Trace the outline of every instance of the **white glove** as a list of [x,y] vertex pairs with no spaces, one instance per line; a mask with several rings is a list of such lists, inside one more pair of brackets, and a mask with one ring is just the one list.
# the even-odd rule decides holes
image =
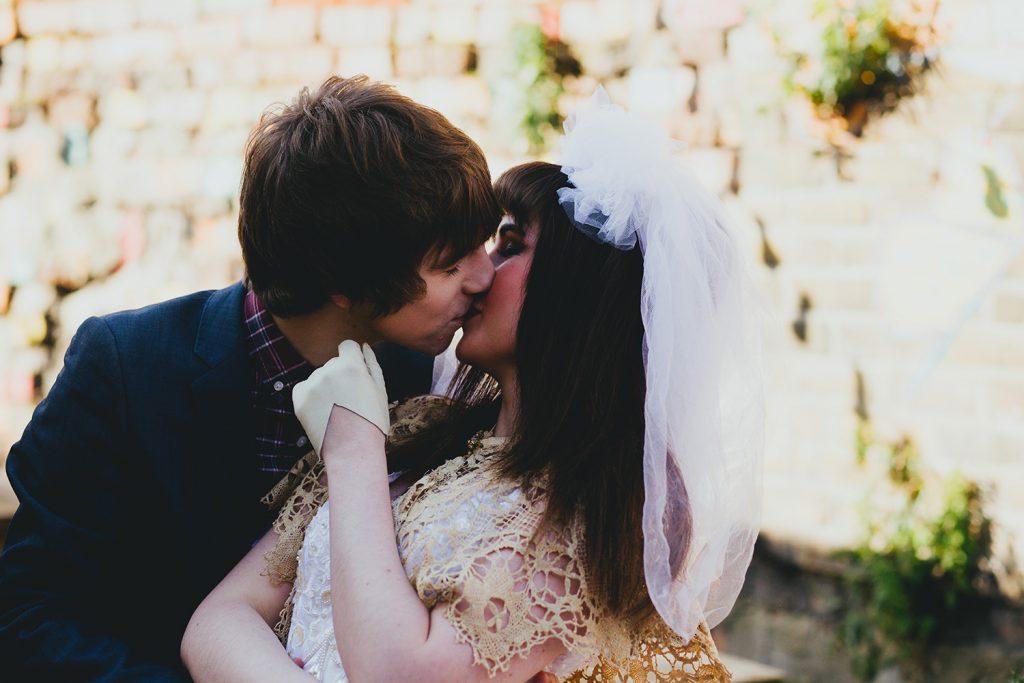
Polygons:
[[339,355],[314,371],[309,378],[295,385],[292,396],[295,413],[317,453],[320,454],[332,408],[336,405],[354,412],[379,428],[386,436],[389,432],[390,422],[386,389],[383,374],[371,347],[367,344],[360,345],[353,340],[346,340],[339,345]]

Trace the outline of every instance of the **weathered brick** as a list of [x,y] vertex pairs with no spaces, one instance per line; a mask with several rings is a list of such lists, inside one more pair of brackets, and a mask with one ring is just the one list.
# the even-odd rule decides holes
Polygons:
[[237,125],[249,124],[259,112],[253,112],[246,92],[243,88],[232,87],[213,90],[210,94],[206,114],[203,121],[203,126],[215,130],[226,128]]
[[706,190],[717,196],[726,193],[732,185],[736,160],[736,155],[733,151],[717,148],[707,148],[703,149],[690,149],[683,156],[692,173]]
[[78,0],[74,5],[72,31],[82,34],[94,35],[118,31],[124,31],[134,26],[138,19],[138,6],[134,0]]
[[977,323],[969,325],[959,332],[949,349],[947,356],[951,362],[975,366],[991,366],[1007,368],[1017,368],[1024,367],[1024,329],[1019,326],[986,324]]
[[206,18],[181,28],[177,32],[178,51],[185,57],[190,59],[198,56],[232,54],[236,54],[242,44],[242,24],[239,20],[232,17],[218,17],[214,18]]
[[[0,198],[7,194],[10,188],[10,165],[5,153],[4,155],[0,156]],[[0,309],[0,316],[4,312]]]
[[725,37],[722,31],[710,29],[702,30],[681,30],[673,32],[674,44],[680,61],[687,64],[702,66],[723,60],[725,55]]
[[593,1],[571,0],[561,5],[560,26],[562,38],[571,44],[582,43],[606,43],[626,40],[629,36],[631,21],[629,7],[623,4],[601,0]]
[[[142,45],[140,52],[140,66],[163,66],[174,61],[177,56],[178,41],[176,33],[173,29],[161,28],[157,29],[141,29],[135,33]],[[175,65],[175,70],[179,70],[179,66]]]
[[1013,288],[1005,287],[995,292],[993,304],[993,319],[997,322],[1001,322],[1024,325],[1024,288]]
[[134,150],[138,137],[138,133],[132,130],[113,125],[111,121],[101,118],[92,133],[90,143],[92,161],[96,164],[104,165],[103,169],[97,167],[96,171],[102,171],[116,164]]
[[[140,131],[135,156],[150,160],[187,153],[191,136],[189,130],[173,125],[155,125],[151,122],[146,128]],[[154,111],[151,106],[150,111]]]
[[418,46],[400,47],[396,48],[393,60],[395,77],[399,78],[414,79],[425,77],[431,74],[431,51],[429,45],[420,45]]
[[17,21],[20,32],[24,35],[30,37],[45,34],[63,35],[69,33],[73,26],[76,3],[72,0],[23,0],[16,5]]
[[807,225],[791,224],[773,225],[769,235],[772,245],[784,263],[808,264],[821,267],[870,265],[876,263],[880,257],[879,235],[876,230],[860,225],[814,224]]
[[778,59],[778,53],[770,27],[766,26],[763,22],[748,21],[728,31],[727,46],[728,60],[734,64],[754,66],[762,65],[767,61]]
[[407,78],[457,76],[466,72],[469,56],[468,46],[447,45],[428,43],[420,46],[397,48],[394,57],[394,71],[400,77]]
[[[870,199],[854,186],[826,185],[822,187],[792,188],[758,188],[743,185],[741,176],[741,197],[770,224],[778,222],[858,224],[868,222],[870,215],[868,203]],[[741,164],[745,162],[741,156]]]
[[692,94],[696,81],[695,71],[686,67],[654,67],[639,67],[631,70],[628,76],[629,102],[631,111],[658,115],[679,114],[685,111],[686,104]]
[[[889,363],[898,362],[913,365],[929,347],[918,338],[897,334],[891,322],[879,316],[864,316],[860,311],[868,308],[879,293],[873,283],[868,291],[860,294],[863,298],[858,301],[856,289],[846,292],[839,290],[841,296],[845,293],[848,298],[846,302],[837,301],[835,285],[808,284],[801,281],[819,307],[822,317],[833,317],[828,322],[832,342],[832,351],[860,361],[867,359],[886,359]],[[856,309],[856,314],[845,313]],[[836,305],[845,303],[855,305]]]
[[181,249],[186,240],[188,225],[187,218],[181,210],[170,208],[160,208],[147,213],[145,220],[145,229],[149,243],[147,251],[163,251],[172,257],[175,252]]
[[55,93],[74,90],[74,84],[76,80],[76,74],[57,69],[45,71],[28,71],[25,75],[19,100],[24,103],[42,104]]
[[484,3],[479,6],[475,43],[482,47],[506,46],[510,43],[514,27],[518,24],[537,20],[532,8],[516,3]]
[[382,80],[389,80],[394,74],[391,50],[385,47],[340,48],[336,69],[337,73],[343,75],[365,74],[372,78]]
[[759,144],[746,144],[740,151],[739,160],[739,185],[742,191],[799,186],[817,186],[838,182],[835,161],[824,146],[812,146],[800,144]]
[[[877,395],[880,400],[874,400],[870,406],[872,415],[886,413],[908,413],[908,408],[925,423],[948,418],[972,418],[984,415],[985,403],[983,399],[984,384],[960,370],[947,365],[938,366],[922,378],[917,376],[918,367],[917,360],[929,348],[925,342],[918,342],[917,354],[909,362],[895,363],[896,356],[877,355],[879,365],[886,368],[887,384],[879,384],[871,377],[869,385],[872,395]],[[890,331],[887,337],[905,345],[909,340],[896,338]],[[882,332],[884,342],[886,330]]]
[[898,140],[858,145],[851,156],[843,162],[844,175],[854,180],[862,187],[883,189],[898,192],[920,192],[934,185],[934,177],[938,169],[941,148],[938,142],[932,141],[920,143],[903,143]]
[[17,39],[3,47],[2,56],[0,63],[0,103],[13,103],[21,99],[26,57],[26,39]]
[[30,119],[17,129],[12,143],[11,154],[17,170],[19,182],[25,178],[44,177],[60,165],[61,135],[57,131],[43,122],[41,115],[32,115]]
[[435,6],[431,20],[431,33],[436,42],[461,45],[474,43],[477,32],[477,12],[476,7],[470,4],[443,4]]
[[90,68],[75,70],[62,70],[62,73],[66,73],[72,76],[71,86],[67,90],[80,92],[97,93],[108,87],[125,82],[121,80],[126,74],[120,73],[111,78],[112,74],[103,70]]
[[215,90],[225,87],[255,86],[262,81],[262,65],[259,50],[243,50],[238,53],[236,58],[228,60],[221,57],[209,56],[196,58],[189,63],[189,73],[192,85],[201,89]]
[[195,149],[200,150],[207,155],[229,155],[238,156],[242,154],[250,132],[251,125],[264,110],[276,108],[277,104],[290,101],[294,98],[295,92],[289,93],[289,97],[282,97],[275,93],[260,91],[256,91],[250,96],[247,111],[254,112],[248,120],[237,125],[223,128],[204,128],[197,132],[193,145]]
[[201,0],[200,11],[205,15],[242,14],[247,14],[255,10],[259,10],[270,7],[274,0]]
[[155,124],[160,126],[175,127],[182,129],[193,129],[199,126],[206,111],[207,97],[205,91],[193,89],[189,90],[169,90],[157,92],[148,98],[148,118]]
[[791,268],[788,274],[797,289],[810,293],[817,309],[856,310],[870,310],[875,306],[876,291],[871,271],[859,269],[843,269],[845,271],[804,268],[798,270]]
[[335,63],[335,54],[332,48],[320,45],[313,45],[308,47],[268,50],[261,51],[261,59],[263,80],[268,83],[283,82],[315,85],[319,83],[334,71]]
[[201,161],[193,156],[180,156],[155,159],[128,159],[123,161],[123,167],[110,178],[98,179],[98,192],[102,198],[133,207],[174,205],[180,203],[183,198],[197,193],[201,177]]
[[146,46],[144,41],[139,34],[132,32],[116,32],[99,36],[92,41],[92,62],[98,69],[105,70],[126,69],[131,68],[141,60]]
[[44,72],[59,69],[61,61],[61,49],[60,40],[54,36],[45,35],[28,39],[26,46],[26,67],[29,71]]
[[1006,274],[1008,277],[1024,281],[1024,252],[1021,252],[1009,263],[1006,270]]
[[983,384],[979,378],[965,379],[964,384],[970,383],[974,385],[984,387],[988,405],[988,413],[993,420],[1024,422],[1024,377],[1019,377],[1015,379],[1008,377],[1000,377]]
[[470,76],[452,78],[425,78],[405,83],[401,89],[403,93],[424,104],[436,109],[450,118],[459,126],[461,118],[482,116],[488,114],[490,99],[487,86],[478,79]]
[[247,13],[244,30],[245,39],[250,44],[261,47],[304,45],[314,42],[316,35],[316,11],[314,7],[296,6],[280,6]]
[[79,71],[91,66],[92,52],[92,41],[90,38],[71,36],[65,36],[61,41],[60,69],[67,71]]
[[199,0],[175,0],[171,2],[164,0],[139,0],[139,22],[144,25],[172,25],[177,26],[194,23],[199,15]]
[[48,107],[48,118],[51,125],[58,129],[62,129],[71,124],[80,124],[90,129],[95,123],[95,99],[83,93],[68,93],[59,95],[50,101]]
[[980,76],[972,71],[965,72],[951,65],[944,64],[941,77],[944,85],[940,88],[928,88],[914,97],[909,104],[913,104],[912,110],[933,129],[956,129],[960,127],[967,129],[983,129],[988,126],[992,113],[991,105],[987,102],[979,102],[977,96]]
[[166,91],[184,90],[190,87],[189,71],[185,65],[176,60],[170,60],[165,63],[151,66],[136,73],[133,80],[138,90],[147,97]]
[[147,104],[145,99],[136,90],[125,88],[116,88],[102,94],[98,104],[101,119],[106,123],[119,127],[136,130],[145,126],[148,120]]
[[0,48],[14,39],[18,31],[14,10],[11,6],[4,7],[0,6]]
[[237,195],[240,184],[243,162],[241,156],[219,155],[206,160],[204,165],[201,186],[202,196],[209,198],[220,198],[231,199]]
[[425,4],[411,3],[398,6],[395,11],[394,30],[394,41],[396,46],[417,46],[423,44],[429,39],[431,27],[431,8]]
[[319,33],[321,42],[336,47],[379,47],[387,44],[391,36],[393,17],[393,9],[387,5],[344,5],[324,8],[320,15]]
[[[632,69],[632,57],[629,51],[621,46],[610,46],[599,43],[573,43],[573,53],[585,67],[586,73],[590,77],[602,80],[616,78]],[[510,48],[502,48],[502,54],[510,59],[514,56]]]

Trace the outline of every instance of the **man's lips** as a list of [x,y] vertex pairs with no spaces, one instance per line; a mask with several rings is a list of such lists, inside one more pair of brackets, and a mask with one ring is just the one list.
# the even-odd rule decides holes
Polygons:
[[474,306],[470,306],[470,307],[467,311],[462,318],[463,325],[467,321],[479,315],[480,315],[481,311]]

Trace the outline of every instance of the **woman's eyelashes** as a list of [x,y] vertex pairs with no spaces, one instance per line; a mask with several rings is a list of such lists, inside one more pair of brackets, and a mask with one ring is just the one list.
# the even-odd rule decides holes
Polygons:
[[503,258],[507,258],[514,256],[522,251],[523,247],[522,243],[517,239],[506,237],[499,244],[497,250],[498,254]]

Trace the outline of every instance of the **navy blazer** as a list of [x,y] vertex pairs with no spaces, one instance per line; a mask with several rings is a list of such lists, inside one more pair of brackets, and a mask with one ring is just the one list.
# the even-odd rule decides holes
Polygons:
[[[178,655],[183,628],[200,601],[266,531],[274,516],[262,503],[256,457],[251,392],[255,379],[242,318],[244,287],[240,283],[223,290],[197,293],[137,310],[86,320],[73,338],[57,381],[8,456],[6,472],[21,503],[12,520],[0,562],[0,671],[4,680],[103,681],[189,681]],[[432,360],[394,346],[379,350],[392,399],[428,391]]]

